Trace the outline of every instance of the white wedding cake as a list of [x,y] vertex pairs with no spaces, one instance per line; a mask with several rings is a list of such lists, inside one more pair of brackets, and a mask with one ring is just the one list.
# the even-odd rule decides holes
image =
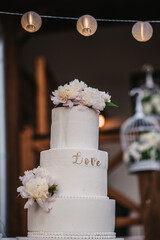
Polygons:
[[[25,172],[25,176],[20,178],[24,186],[18,189],[22,197],[28,196],[28,205],[25,207],[28,208],[28,239],[35,239],[49,238],[58,239],[112,239],[117,238],[114,231],[115,225],[115,201],[108,198],[107,193],[107,178],[108,156],[107,152],[98,150],[99,134],[99,108],[87,107],[86,103],[84,109],[80,103],[80,96],[78,101],[74,98],[67,98],[62,104],[62,106],[54,108],[52,112],[51,137],[50,142],[50,149],[40,153],[40,168],[36,170]],[[42,173],[42,168],[45,173],[45,179],[49,176],[54,179],[54,183],[50,180],[46,180],[52,182],[49,186],[56,186],[56,191],[49,197],[46,186]],[[61,98],[55,94],[53,102]],[[47,203],[43,200],[46,196]],[[107,101],[110,102],[109,96]],[[40,175],[37,171],[41,171]],[[67,103],[68,100],[72,101]],[[76,80],[78,86],[78,80]]]

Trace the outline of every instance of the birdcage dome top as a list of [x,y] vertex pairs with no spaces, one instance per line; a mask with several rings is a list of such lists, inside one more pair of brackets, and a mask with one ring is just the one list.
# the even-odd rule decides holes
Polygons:
[[151,65],[147,64],[145,64],[142,68],[142,69],[145,73],[145,83],[142,85],[140,87],[143,92],[144,95],[142,101],[143,110],[146,115],[152,115],[158,119],[159,121],[160,119],[160,85],[159,85],[154,82],[153,75],[153,68]]

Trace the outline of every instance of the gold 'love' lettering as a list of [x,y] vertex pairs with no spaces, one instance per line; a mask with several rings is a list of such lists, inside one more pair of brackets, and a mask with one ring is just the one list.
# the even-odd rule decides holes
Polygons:
[[83,160],[83,158],[80,159],[81,155],[81,152],[77,152],[77,154],[72,156],[72,158],[75,158],[75,160],[76,161],[72,162],[79,165],[82,164]]
[[89,163],[89,159],[87,158],[85,158],[85,164],[88,165]]
[[94,157],[91,157],[90,159],[86,157],[82,157],[82,156],[81,152],[76,152],[78,153],[74,155],[71,157],[75,159],[74,160],[73,164],[75,164],[79,165],[83,164],[87,166],[88,165],[100,167],[101,166],[101,162]]

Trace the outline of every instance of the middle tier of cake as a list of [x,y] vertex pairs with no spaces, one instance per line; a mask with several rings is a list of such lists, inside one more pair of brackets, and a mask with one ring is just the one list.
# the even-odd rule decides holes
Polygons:
[[98,150],[82,149],[53,149],[52,149],[41,152],[40,159],[40,166],[46,169],[48,173],[52,176],[57,186],[57,195],[60,196],[72,197],[99,196],[107,196],[107,177],[108,157],[108,153],[103,151]]

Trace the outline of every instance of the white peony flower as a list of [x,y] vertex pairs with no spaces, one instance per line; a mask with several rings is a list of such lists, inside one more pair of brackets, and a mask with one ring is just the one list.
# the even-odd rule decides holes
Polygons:
[[137,149],[139,152],[143,152],[148,150],[153,146],[148,142],[143,142],[138,145]]
[[157,145],[160,141],[160,134],[159,134],[155,132],[149,132],[147,133],[141,134],[140,137],[140,141],[145,142],[150,142],[152,146],[153,145]]
[[26,190],[31,197],[35,199],[42,199],[40,200],[47,198],[48,196],[48,185],[46,179],[44,178],[36,177],[38,178],[31,179],[27,182],[26,186]]
[[76,80],[70,82],[69,84],[65,84],[64,86],[59,86],[58,89],[58,95],[62,100],[75,99],[78,97],[79,97],[79,92],[83,90],[83,89],[87,87],[87,85],[83,82],[78,80],[78,79],[74,79]]
[[35,169],[29,171],[25,171],[25,173],[23,177],[19,177],[22,182],[23,186],[18,187],[17,190],[23,199],[28,199],[28,200],[25,205],[24,208],[28,208],[36,201],[40,207],[44,209],[44,211],[49,211],[52,207],[52,203],[54,200],[54,193],[56,190],[56,186],[52,177],[48,175],[47,174],[44,168],[40,167],[36,168],[33,168]]
[[46,177],[47,174],[45,169],[39,166],[40,167],[35,168],[32,170],[34,175],[36,176],[34,177],[42,177],[42,178]]
[[160,104],[160,98],[159,94],[154,94],[151,99],[151,101],[153,105],[157,105]]
[[78,81],[80,80],[76,79],[72,81],[68,84],[72,87],[74,87],[72,88],[76,91],[82,91],[83,89],[87,87],[87,85],[82,81]]
[[111,102],[111,95],[110,97],[109,93],[101,92],[102,99],[103,97],[105,101],[106,102]]
[[128,149],[129,151],[130,152],[135,151],[137,149],[138,145],[139,144],[135,141],[136,142],[131,143]]
[[27,182],[34,177],[34,176],[32,171],[25,171],[24,174],[24,176],[21,176],[18,178],[22,181],[23,185],[26,185]]
[[147,102],[148,103],[144,102],[146,103],[143,103],[143,110],[145,114],[150,114],[152,111],[152,104]]
[[129,147],[128,148],[128,149],[125,154],[126,154],[126,157],[128,155],[129,160],[127,161],[130,161],[130,157],[134,158],[136,160],[134,161],[139,161],[141,159],[141,155],[138,151],[137,149],[138,147],[138,143],[136,142],[132,142],[134,143],[131,143]]
[[84,105],[90,107],[91,107],[96,110],[101,111],[105,108],[105,103],[104,99],[101,94],[101,92],[97,89],[89,87],[87,88],[85,88],[84,91],[82,91],[80,95],[81,99],[80,102]]
[[73,99],[77,97],[78,97],[79,92],[74,87],[67,84],[63,85],[65,86],[59,86],[58,89],[58,96],[63,100]]
[[137,150],[136,148],[135,150],[133,150],[129,151],[129,153],[132,157],[133,159],[134,157],[135,161],[137,161],[141,159],[141,155]]

